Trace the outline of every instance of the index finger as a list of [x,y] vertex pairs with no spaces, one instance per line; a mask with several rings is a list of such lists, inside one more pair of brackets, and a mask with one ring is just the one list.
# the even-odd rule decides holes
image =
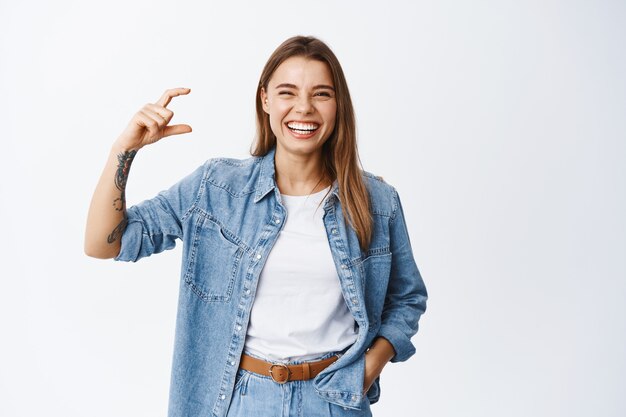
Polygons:
[[166,107],[170,102],[172,98],[177,96],[184,95],[188,94],[190,92],[190,88],[176,88],[172,89],[167,89],[164,93],[157,102],[156,104],[163,106],[161,107]]

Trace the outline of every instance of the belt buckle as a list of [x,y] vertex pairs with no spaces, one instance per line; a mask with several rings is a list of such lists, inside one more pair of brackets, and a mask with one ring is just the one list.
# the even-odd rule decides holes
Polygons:
[[[279,384],[285,384],[289,379],[290,375],[290,371],[286,364],[279,363],[275,363],[270,366],[269,371],[272,380]],[[278,380],[275,377],[273,373],[273,367],[276,367],[275,366],[284,368],[286,371],[287,376],[285,380],[284,381]]]

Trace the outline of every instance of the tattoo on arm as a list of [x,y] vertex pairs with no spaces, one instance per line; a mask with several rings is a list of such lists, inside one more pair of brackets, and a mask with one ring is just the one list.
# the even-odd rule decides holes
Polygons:
[[118,189],[123,192],[125,189],[126,185],[131,164],[137,152],[135,149],[131,151],[127,151],[123,153],[118,154],[118,165],[115,178],[115,184]]
[[120,223],[119,223],[107,238],[107,242],[110,244],[116,241],[118,237],[120,237],[123,233],[127,225],[127,217],[125,213],[124,216]]
[[125,209],[126,207],[125,194],[125,190],[131,164],[138,150],[133,150],[131,151],[126,151],[117,155],[118,163],[117,170],[115,176],[115,186],[120,192],[120,197],[113,200],[113,206],[116,211],[123,211],[123,218],[107,238],[107,242],[110,244],[116,241],[123,233],[128,223]]

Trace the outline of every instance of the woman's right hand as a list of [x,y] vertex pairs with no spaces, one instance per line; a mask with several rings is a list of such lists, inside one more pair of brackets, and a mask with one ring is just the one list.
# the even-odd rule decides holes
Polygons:
[[116,141],[116,144],[127,150],[137,150],[145,146],[153,143],[167,136],[189,133],[193,130],[189,125],[183,124],[168,126],[174,114],[172,111],[166,108],[173,97],[189,94],[190,88],[175,88],[166,90],[159,100],[155,103],[148,103],[134,115],[128,125]]

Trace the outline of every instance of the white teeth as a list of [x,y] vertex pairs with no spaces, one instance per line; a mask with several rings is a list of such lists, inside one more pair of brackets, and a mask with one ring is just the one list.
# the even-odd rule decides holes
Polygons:
[[304,131],[307,133],[316,130],[319,126],[318,124],[314,123],[308,123],[290,122],[289,124],[288,122],[288,127],[293,130]]

